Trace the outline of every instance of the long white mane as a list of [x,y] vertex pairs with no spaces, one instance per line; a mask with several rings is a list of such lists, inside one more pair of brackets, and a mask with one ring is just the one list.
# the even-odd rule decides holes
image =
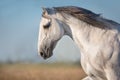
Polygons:
[[120,25],[120,24],[111,20],[106,19],[101,17],[100,14],[96,14],[91,11],[88,10],[83,8],[73,6],[70,6],[66,7],[54,7],[55,10],[60,13],[64,16],[63,12],[64,13],[69,14],[70,15],[85,22],[95,27],[105,28],[109,28],[109,25],[108,27],[107,23],[113,25]]

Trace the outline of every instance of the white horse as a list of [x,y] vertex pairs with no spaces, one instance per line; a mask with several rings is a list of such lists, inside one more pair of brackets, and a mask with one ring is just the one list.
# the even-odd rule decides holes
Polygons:
[[65,35],[67,35],[72,38],[73,41],[77,44],[80,49],[81,55],[81,65],[85,72],[88,76],[82,80],[120,80],[120,24],[111,20],[106,19],[102,17],[98,14],[93,13],[93,12],[79,7],[71,6],[67,6],[65,7],[59,7],[47,8],[43,8],[43,12],[42,17],[40,24],[39,38],[38,43],[38,51],[41,56],[45,59],[46,59],[52,56],[53,52],[53,50],[55,47],[58,41]]

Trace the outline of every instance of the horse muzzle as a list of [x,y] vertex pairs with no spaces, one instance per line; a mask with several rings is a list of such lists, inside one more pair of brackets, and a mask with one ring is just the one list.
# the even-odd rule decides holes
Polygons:
[[41,57],[43,57],[45,59],[49,58],[53,55],[53,51],[55,47],[55,42],[51,42],[50,46],[43,45],[39,47],[41,48],[38,49],[39,55],[41,55]]
[[46,59],[52,56],[54,54],[50,51],[42,51],[39,53],[41,56],[42,57],[45,59]]

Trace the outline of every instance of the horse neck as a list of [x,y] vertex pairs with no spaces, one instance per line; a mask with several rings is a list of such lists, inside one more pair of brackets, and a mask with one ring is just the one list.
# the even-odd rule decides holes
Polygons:
[[107,31],[94,27],[93,26],[86,23],[71,16],[65,14],[61,15],[62,14],[57,14],[57,19],[59,19],[59,21],[63,21],[60,23],[62,23],[62,27],[64,31],[65,35],[67,35],[72,38],[75,43],[77,44],[81,51],[87,49],[92,46],[94,46],[94,43],[98,43],[100,42],[98,37],[97,36],[97,35],[102,36],[103,33]]
[[[67,23],[68,24],[71,31],[72,38],[78,46],[80,49],[81,53],[92,54],[94,50],[95,55],[100,49],[102,45],[102,47],[104,47],[103,44],[110,44],[111,40],[115,37],[116,37],[117,31],[115,30],[111,30],[107,29],[109,30],[99,28],[88,24],[84,22],[77,19],[72,18],[71,17]],[[70,34],[70,31],[69,32]]]
[[81,52],[84,52],[85,50],[86,49],[90,49],[88,48],[93,46],[93,42],[96,43],[100,40],[95,40],[96,37],[97,39],[97,33],[98,35],[100,31],[102,35],[103,32],[105,31],[101,31],[101,30],[94,27],[84,22],[77,19],[72,18],[68,18],[70,19],[67,21],[67,25],[69,26],[63,26],[66,28],[63,28],[67,30],[64,30],[68,32],[66,32],[68,36],[70,36],[73,40],[78,46],[79,47]]
[[[71,22],[69,26],[71,31],[72,38],[76,44],[77,44],[81,51],[85,48],[88,43],[89,43],[88,38],[90,31],[89,27],[84,23],[83,24],[80,20],[79,23]],[[73,19],[73,21],[74,21],[74,20]]]

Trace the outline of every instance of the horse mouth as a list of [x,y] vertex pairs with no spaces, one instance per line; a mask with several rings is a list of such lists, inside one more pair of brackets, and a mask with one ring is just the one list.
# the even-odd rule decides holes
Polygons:
[[51,53],[48,53],[40,52],[41,57],[43,57],[43,59],[47,59],[51,57],[53,55],[52,51]]

